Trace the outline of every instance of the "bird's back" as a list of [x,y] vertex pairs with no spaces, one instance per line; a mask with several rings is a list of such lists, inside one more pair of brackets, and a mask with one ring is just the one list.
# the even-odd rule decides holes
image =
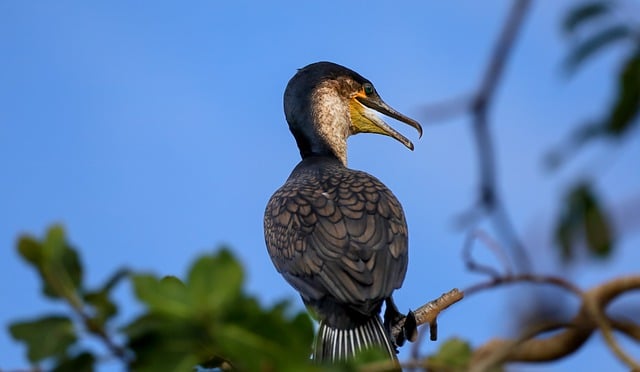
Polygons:
[[393,291],[401,286],[407,267],[407,227],[402,207],[392,192],[377,179],[367,173],[346,168],[336,159],[329,157],[307,157],[300,162],[286,182],[271,198],[267,206],[264,219],[266,242],[270,256],[278,270],[294,288],[299,291],[305,303],[313,308],[322,321],[333,327],[348,328],[368,320],[379,313],[382,302],[389,297]]

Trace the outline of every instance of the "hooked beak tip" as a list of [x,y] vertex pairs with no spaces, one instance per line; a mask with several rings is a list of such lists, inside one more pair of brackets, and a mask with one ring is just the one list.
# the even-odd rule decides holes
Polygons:
[[419,140],[421,138],[423,134],[423,130],[421,125],[420,124],[416,122],[416,128],[418,132],[419,138],[418,136]]

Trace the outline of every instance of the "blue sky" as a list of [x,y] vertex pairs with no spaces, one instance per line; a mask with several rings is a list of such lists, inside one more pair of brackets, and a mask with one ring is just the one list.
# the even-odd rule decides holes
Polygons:
[[[27,367],[24,349],[11,340],[5,326],[10,322],[61,307],[40,298],[36,274],[18,259],[14,245],[20,232],[41,235],[51,223],[62,222],[83,256],[89,285],[98,285],[120,265],[164,275],[183,275],[192,259],[223,244],[231,246],[248,269],[248,289],[266,302],[289,297],[301,306],[294,291],[276,274],[266,252],[262,232],[262,213],[270,194],[281,185],[300,158],[282,113],[282,94],[287,81],[299,67],[322,59],[344,64],[370,79],[389,105],[421,121],[423,105],[467,93],[477,84],[509,2],[333,2],[160,2],[0,2],[0,246],[0,325],[0,370]],[[560,196],[575,177],[591,177],[609,207],[624,206],[637,192],[640,183],[638,138],[627,140],[619,150],[601,143],[588,149],[557,174],[543,169],[542,157],[580,122],[602,113],[613,90],[612,75],[622,51],[615,49],[591,62],[570,80],[560,70],[568,46],[558,29],[565,2],[539,2],[534,5],[501,85],[492,117],[499,165],[500,190],[540,272],[558,273],[548,235]],[[477,174],[475,154],[467,120],[463,117],[439,125],[425,124],[425,135],[419,140],[401,124],[389,122],[413,139],[417,149],[412,153],[390,138],[362,135],[350,139],[349,165],[377,176],[394,191],[405,207],[410,233],[410,265],[404,287],[395,295],[401,308],[416,307],[454,287],[464,287],[483,279],[466,271],[459,257],[465,234],[453,227],[453,219],[474,201]],[[479,344],[496,335],[507,335],[510,291],[496,290],[463,301],[440,319],[440,340],[457,335]],[[639,271],[638,232],[622,240],[619,252],[606,264],[584,264],[562,273],[585,288],[613,276]],[[528,367],[536,371],[570,371],[588,366],[600,370],[623,370],[596,335],[582,351],[560,363]],[[135,313],[128,287],[117,291],[125,306],[121,321]],[[432,352],[439,344],[426,343],[422,350]]]

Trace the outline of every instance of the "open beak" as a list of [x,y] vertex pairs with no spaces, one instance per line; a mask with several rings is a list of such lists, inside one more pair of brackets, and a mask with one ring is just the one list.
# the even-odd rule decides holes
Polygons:
[[419,134],[419,139],[422,135],[422,127],[418,122],[400,113],[386,104],[379,96],[376,92],[368,96],[361,94],[354,96],[350,105],[353,128],[351,128],[353,134],[366,132],[369,133],[376,133],[389,136],[404,144],[408,149],[413,150],[414,146],[412,142],[390,126],[379,117],[373,110],[407,124],[415,128]]

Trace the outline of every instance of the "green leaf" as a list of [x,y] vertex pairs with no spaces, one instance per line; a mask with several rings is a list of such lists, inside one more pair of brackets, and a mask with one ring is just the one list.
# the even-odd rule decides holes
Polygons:
[[50,226],[46,233],[43,243],[45,257],[58,256],[62,255],[62,251],[63,252],[66,245],[66,239],[64,229],[61,225],[55,224]]
[[[293,366],[297,366],[299,370],[308,370],[300,366],[308,366],[308,358],[313,340],[313,326],[309,316],[305,313],[290,314],[290,304],[286,302],[281,302],[268,309],[260,305],[257,300],[249,297],[235,303],[235,307],[228,311],[225,318],[211,332],[219,340],[225,340],[219,346],[220,354],[232,362],[234,366],[242,370],[256,370],[260,364],[275,366],[275,370],[280,370]],[[247,360],[242,356],[248,353],[256,358],[252,360]]]
[[[356,367],[363,367],[366,371],[366,365],[370,363],[381,362],[389,362],[388,352],[381,348],[377,348],[369,348],[359,352],[355,359],[347,362],[348,366],[353,370],[356,371],[359,369]],[[327,365],[331,367],[331,364]]]
[[197,311],[207,313],[218,312],[240,295],[242,286],[243,278],[242,268],[238,262],[228,250],[221,250],[214,256],[208,256],[198,259],[191,268],[188,275],[187,285],[191,301]]
[[41,242],[30,236],[24,236],[19,239],[18,244],[18,251],[22,257],[36,268],[41,278],[43,285],[43,292],[47,297],[56,298],[64,298],[77,305],[77,291],[82,287],[82,266],[77,252],[67,243],[63,228],[58,225],[53,225],[47,232],[45,237]]
[[28,359],[32,362],[38,362],[51,357],[65,355],[69,346],[75,343],[77,339],[74,327],[70,319],[65,316],[55,315],[52,315],[32,321],[14,323],[9,326],[9,330],[13,338],[26,344],[28,352],[27,353]]
[[81,287],[83,273],[82,268],[77,251],[70,246],[66,239],[64,229],[58,225],[54,225],[49,230],[43,245],[46,255],[52,257],[55,261],[53,263],[59,265],[56,275],[63,276],[67,286],[71,285],[74,291]]
[[632,33],[628,26],[623,24],[619,24],[607,27],[581,42],[571,50],[565,64],[566,69],[570,72],[574,70],[587,59],[606,46],[611,45],[614,41],[619,41],[627,37],[631,36]]
[[66,358],[62,360],[53,368],[52,368],[51,372],[92,372],[94,369],[95,357],[91,353],[87,352],[83,352],[71,358]]
[[151,365],[148,370],[165,370],[215,364],[226,360],[238,371],[268,370],[289,371],[310,370],[309,357],[313,336],[313,326],[308,316],[302,313],[292,314],[288,302],[281,302],[270,308],[263,307],[255,298],[246,295],[242,289],[243,277],[241,265],[228,250],[221,250],[217,254],[200,258],[191,267],[185,285],[173,276],[161,280],[149,275],[136,275],[132,277],[135,294],[148,306],[148,311],[123,329],[128,338],[128,347],[135,353],[136,358],[131,367],[135,370]]
[[200,361],[197,355],[197,349],[203,346],[196,343],[196,339],[179,333],[162,333],[158,334],[154,333],[147,333],[143,337],[131,340],[129,346],[134,352],[137,358],[131,363],[132,370],[142,372],[147,371],[151,372],[160,371],[183,371],[188,372],[193,371]]
[[570,11],[568,13],[563,22],[563,29],[568,34],[574,33],[579,26],[607,14],[611,7],[610,1],[591,1],[593,2],[588,2],[575,7]]
[[[289,341],[289,347],[285,347],[276,340],[277,334],[264,335],[259,333],[243,324],[226,323],[222,325],[218,332],[218,337],[223,341],[221,354],[232,363],[235,369],[244,371],[267,370],[309,370],[310,343],[301,344],[303,340],[293,339]],[[280,332],[287,332],[288,328],[281,328]]]
[[601,258],[610,256],[614,243],[614,238],[610,228],[609,221],[596,196],[586,184],[578,184],[565,196],[564,207],[556,226],[555,239],[561,250],[561,256],[566,263],[573,257],[576,242],[585,241],[588,253],[593,257]]
[[604,213],[596,199],[594,198],[590,204],[586,206],[583,217],[584,221],[584,228],[586,237],[587,247],[592,256],[599,258],[605,258],[609,256],[611,252],[613,244],[613,238],[607,216]]
[[472,349],[469,343],[463,340],[456,338],[451,338],[443,343],[440,347],[437,353],[428,358],[428,365],[435,370],[460,371],[467,371],[472,355]]
[[26,235],[20,237],[17,245],[19,254],[29,263],[34,266],[35,266],[37,270],[40,266],[43,258],[42,255],[42,247],[40,243],[36,239],[31,236]]
[[633,55],[632,55],[623,67],[619,76],[617,96],[612,106],[606,126],[606,132],[611,135],[615,136],[619,136],[627,132],[633,125],[637,125],[640,120],[638,120],[640,109],[640,49]]
[[207,337],[205,328],[190,320],[173,316],[166,314],[155,313],[143,315],[122,330],[128,337],[128,348],[133,351],[136,357],[131,366],[134,371],[158,371],[162,370],[181,371],[191,371],[201,361],[208,359],[200,356],[203,350],[212,345],[212,340]]
[[180,280],[174,277],[166,277],[159,281],[155,276],[141,274],[143,275],[133,275],[132,278],[134,289],[137,297],[148,306],[150,311],[177,317],[186,318],[190,317],[192,311],[189,305],[189,301],[188,294],[184,285]]
[[44,266],[46,282],[44,289],[44,294],[52,298],[63,297],[69,299],[74,296],[81,287],[82,283],[82,267],[77,252],[71,248],[65,247],[64,251],[57,257],[55,262],[48,263]]

